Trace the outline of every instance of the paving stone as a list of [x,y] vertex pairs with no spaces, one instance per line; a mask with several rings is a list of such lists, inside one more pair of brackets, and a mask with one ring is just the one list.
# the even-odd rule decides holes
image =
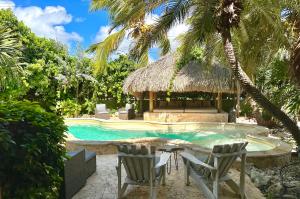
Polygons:
[[[115,167],[117,164],[117,155],[97,155],[97,172],[92,175],[87,181],[86,185],[72,198],[75,199],[113,199],[117,198],[117,176]],[[172,170],[171,175],[167,175],[166,180],[166,185],[158,187],[157,199],[205,199],[205,197],[201,191],[197,187],[195,183],[191,180],[191,186],[186,186],[184,182],[184,166],[182,161],[179,157],[179,169],[177,172],[172,164]],[[133,186],[129,186],[124,196],[125,199],[140,199],[149,198],[149,187]],[[246,193],[248,196],[248,198],[255,199],[263,198],[262,194],[259,191],[251,182],[249,178],[246,178]],[[221,198],[239,198],[239,196],[231,190],[228,186],[222,185],[220,192]],[[231,173],[234,179],[237,180],[239,179],[239,173],[233,169]],[[124,181],[125,176],[125,170],[123,168],[122,175]]]

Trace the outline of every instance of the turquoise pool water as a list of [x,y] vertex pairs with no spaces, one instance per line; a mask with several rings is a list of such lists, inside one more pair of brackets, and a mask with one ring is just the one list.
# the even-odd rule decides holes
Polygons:
[[[156,130],[151,131],[131,130],[120,130],[109,128],[104,127],[99,125],[70,125],[68,128],[69,133],[70,133],[75,137],[81,140],[111,141],[116,140],[120,140],[138,138],[143,138],[150,137],[170,139],[177,139],[186,141],[203,146],[211,149],[214,145],[245,141],[246,137],[245,133],[240,133],[232,131],[224,133],[213,131],[200,131],[186,132],[169,130],[161,131]],[[255,151],[268,150],[273,148],[272,145],[261,143],[251,141],[247,140],[249,143],[247,149],[249,151]]]

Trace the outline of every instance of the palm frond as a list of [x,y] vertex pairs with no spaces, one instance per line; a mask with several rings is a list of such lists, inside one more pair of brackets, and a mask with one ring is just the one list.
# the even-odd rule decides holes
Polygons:
[[105,9],[112,13],[116,12],[119,8],[124,6],[125,2],[124,0],[113,0],[115,1],[107,0],[92,0],[90,7],[90,10],[93,11],[99,10],[101,9]]
[[[133,53],[136,57],[140,57],[146,50],[150,48],[156,44],[160,41],[164,41],[165,40],[165,36],[169,29],[173,27],[176,23],[181,23],[185,20],[188,15],[189,10],[192,5],[192,1],[184,0],[173,0],[168,2],[167,7],[168,8],[164,14],[164,15],[160,17],[158,21],[153,25],[150,27],[150,31],[142,35],[138,40],[132,50],[132,55]],[[166,52],[166,49],[163,51]]]
[[161,50],[160,56],[161,54],[161,56],[166,55],[169,51],[170,53],[171,47],[170,41],[167,34],[168,33],[164,33],[161,38],[159,42],[159,47]]
[[1,78],[0,85],[0,89],[4,89],[6,85],[17,85],[20,81],[20,80],[19,76],[22,71],[22,68],[20,64],[21,49],[21,45],[19,41],[16,33],[11,30],[6,28],[2,26],[0,26],[0,80]]
[[88,51],[90,52],[94,52],[95,54],[95,73],[104,72],[107,66],[107,60],[110,54],[114,52],[118,47],[124,38],[126,32],[124,28],[116,32],[111,34],[103,41],[98,43],[91,46]]

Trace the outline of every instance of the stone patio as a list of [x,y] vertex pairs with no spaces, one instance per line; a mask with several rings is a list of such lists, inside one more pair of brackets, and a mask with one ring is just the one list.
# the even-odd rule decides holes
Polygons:
[[[97,171],[88,179],[86,185],[72,198],[77,199],[113,199],[117,198],[117,178],[115,166],[117,165],[117,155],[97,155]],[[172,163],[171,175],[167,175],[166,186],[159,186],[158,199],[205,199],[205,197],[202,193],[196,186],[196,185],[191,178],[191,185],[187,187],[184,183],[184,175],[183,164],[181,158],[179,158],[179,170],[176,172],[172,156]],[[129,186],[125,194],[124,198],[131,199],[140,199],[149,198],[149,191],[148,187]],[[246,181],[246,194],[247,198],[256,199],[264,198],[260,191],[256,188],[247,176]],[[226,198],[230,199],[235,198],[239,198],[239,196],[232,191],[227,185],[223,184],[220,191],[221,198]],[[230,174],[238,181],[239,177],[239,173],[233,169]],[[125,177],[125,170],[122,171],[123,176],[121,177]]]

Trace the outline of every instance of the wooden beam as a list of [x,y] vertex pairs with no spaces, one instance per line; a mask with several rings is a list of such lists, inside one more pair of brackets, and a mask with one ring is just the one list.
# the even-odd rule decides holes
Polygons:
[[240,109],[240,85],[238,81],[236,82],[237,86],[237,91],[236,96],[237,94],[236,108],[236,117],[238,118],[239,117]]
[[154,103],[153,102],[154,96],[153,92],[150,91],[149,94],[149,112],[153,112],[154,106],[153,107]]
[[219,113],[223,112],[222,111],[222,93],[218,92],[217,103],[218,114]]

